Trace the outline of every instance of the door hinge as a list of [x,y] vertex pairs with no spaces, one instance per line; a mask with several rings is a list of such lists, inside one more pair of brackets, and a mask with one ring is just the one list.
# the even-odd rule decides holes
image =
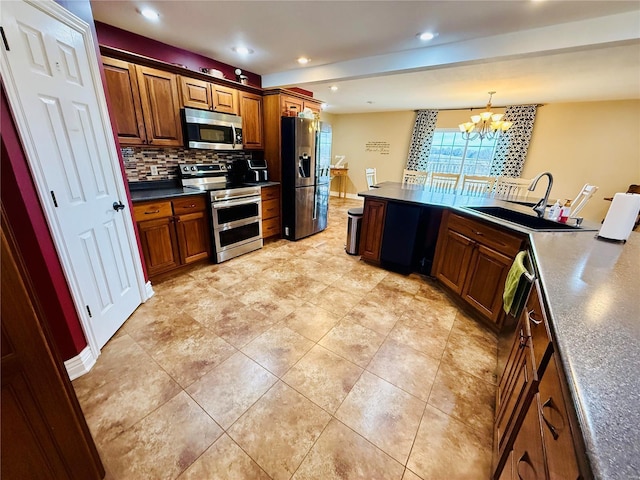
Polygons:
[[89,306],[87,304],[86,307],[89,317],[92,318],[92,314]]
[[53,190],[51,191],[50,192],[51,196],[55,207],[59,207],[58,206],[55,194]]
[[0,26],[0,34],[5,47],[6,51],[10,51],[10,50],[7,39],[5,33],[4,28]]

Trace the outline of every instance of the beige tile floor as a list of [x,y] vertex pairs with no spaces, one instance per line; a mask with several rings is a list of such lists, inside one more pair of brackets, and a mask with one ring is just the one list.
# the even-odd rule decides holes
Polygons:
[[374,267],[344,252],[348,208],[360,205],[359,201],[331,198],[329,225],[324,232],[298,242],[274,241],[257,251],[218,265],[203,265],[154,286],[157,295],[140,307],[105,347],[93,370],[73,383],[110,479],[390,479],[488,479],[490,474],[497,338],[456,308],[432,280],[415,274],[404,276]]

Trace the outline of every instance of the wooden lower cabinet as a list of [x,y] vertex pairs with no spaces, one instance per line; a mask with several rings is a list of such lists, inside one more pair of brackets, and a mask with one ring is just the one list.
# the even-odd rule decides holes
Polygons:
[[177,268],[180,264],[175,227],[173,216],[159,219],[138,222],[138,227],[140,235],[143,253],[148,274],[152,277],[161,273]]
[[210,258],[211,242],[209,221],[205,197],[190,196],[180,199],[138,203],[134,205],[134,214],[138,227],[145,263],[149,277],[151,278],[197,261]]
[[527,305],[520,318],[515,333],[509,356],[499,382],[496,397],[496,415],[494,429],[494,480],[518,479],[580,480],[592,478],[584,452],[580,457],[577,452],[584,451],[580,434],[576,429],[575,412],[564,394],[563,383],[557,361],[557,352],[553,352],[553,344],[550,340],[547,316],[542,301],[540,286],[537,282],[529,295]]
[[470,261],[467,279],[462,292],[462,298],[470,305],[496,325],[503,306],[502,294],[507,275],[514,258],[507,256],[493,249],[477,243]]
[[380,262],[380,258],[384,228],[387,202],[383,200],[371,199],[365,199],[360,236],[359,253],[362,259],[374,262]]
[[542,440],[541,425],[539,411],[539,396],[535,395],[530,404],[521,426],[515,438],[513,445],[511,472],[511,476],[506,478],[510,478],[514,480],[542,480],[546,478],[545,463],[545,455]]
[[507,232],[471,218],[461,216],[448,210],[443,213],[434,261],[433,274],[439,281],[461,297],[465,302],[476,310],[495,330],[499,329],[503,318],[502,309],[502,295],[507,274],[515,256],[524,243],[524,237]]
[[572,434],[570,418],[562,392],[560,376],[554,356],[552,356],[539,385],[540,413],[541,417],[546,460],[550,480],[563,480],[568,479],[573,480],[582,478],[578,464],[578,458],[574,444],[574,435]]
[[274,185],[261,188],[261,194],[262,208],[261,212],[262,218],[262,235],[264,239],[281,235],[280,208],[280,185]]
[[436,278],[456,293],[461,294],[467,274],[469,262],[476,244],[468,238],[453,230],[447,229],[439,241],[444,242],[442,245],[442,252],[435,274]]

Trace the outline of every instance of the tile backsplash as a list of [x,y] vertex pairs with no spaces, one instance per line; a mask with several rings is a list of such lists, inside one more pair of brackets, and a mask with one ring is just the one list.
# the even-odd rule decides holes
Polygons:
[[[199,163],[204,164],[222,161],[228,162],[240,158],[251,158],[252,154],[244,151],[234,152],[225,152],[178,148],[170,148],[156,149],[140,147],[121,147],[128,182],[139,182],[178,179],[177,164],[187,163],[192,164]],[[151,166],[158,166],[158,175],[151,175]]]

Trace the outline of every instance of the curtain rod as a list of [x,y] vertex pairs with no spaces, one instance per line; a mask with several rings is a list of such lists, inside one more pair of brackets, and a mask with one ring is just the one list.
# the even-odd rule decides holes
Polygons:
[[[480,107],[475,107],[453,108],[439,108],[441,109],[433,108],[415,109],[414,112],[417,112],[421,110],[427,110],[450,111],[462,111],[467,110],[471,111],[481,109],[485,109],[487,105]],[[519,106],[525,106],[532,105],[538,107],[542,107],[547,104],[524,104]],[[501,108],[503,109],[508,107],[510,105],[500,106],[492,105],[492,108]]]

